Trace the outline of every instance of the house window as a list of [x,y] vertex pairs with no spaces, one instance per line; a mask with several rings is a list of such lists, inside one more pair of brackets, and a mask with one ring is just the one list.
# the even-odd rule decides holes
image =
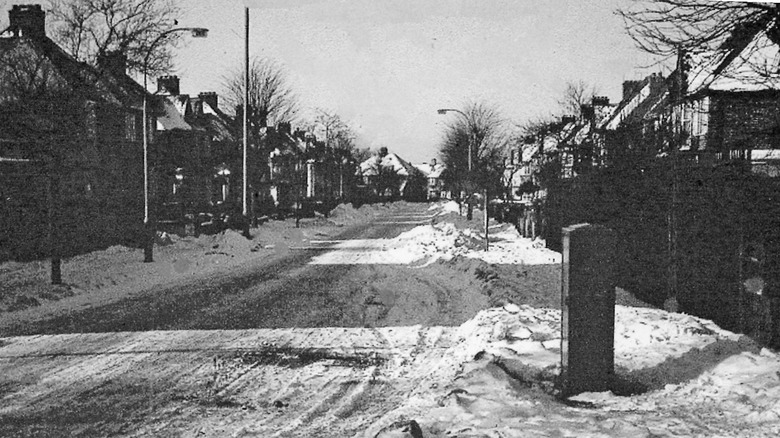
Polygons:
[[85,129],[87,138],[91,139],[95,139],[97,135],[97,118],[96,103],[90,101],[85,104]]
[[693,113],[691,104],[684,104],[682,108],[682,125],[683,133],[689,135],[692,133],[692,113]]
[[125,114],[125,139],[129,141],[137,141],[137,129],[136,116],[133,112]]

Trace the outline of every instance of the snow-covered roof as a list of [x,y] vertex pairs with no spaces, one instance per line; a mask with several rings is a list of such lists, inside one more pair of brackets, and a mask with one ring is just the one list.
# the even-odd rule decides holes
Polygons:
[[446,167],[442,164],[420,163],[422,164],[415,164],[414,167],[416,168],[424,175],[428,178],[439,178]]
[[693,94],[706,89],[716,91],[747,91],[780,90],[780,75],[778,71],[780,60],[780,48],[763,31],[757,33],[748,43],[729,50],[722,50],[689,55],[691,62],[691,69],[688,74],[688,93]]
[[381,158],[377,155],[371,157],[360,164],[360,171],[363,176],[374,176],[379,174],[379,167],[390,168],[399,175],[407,176],[422,172],[418,169],[398,156],[394,153],[389,153]]
[[558,150],[560,144],[570,140],[577,130],[578,124],[575,122],[567,122],[558,130],[545,135],[543,142],[543,152],[553,152]]
[[[176,129],[183,130],[192,130],[192,127],[185,120],[183,116],[183,112],[180,111],[181,107],[180,100],[176,99],[174,103],[168,98],[162,98],[160,113],[157,116],[157,130],[168,131]],[[175,102],[179,102],[178,106]]]
[[538,150],[538,146],[535,144],[527,144],[522,147],[522,162],[528,162],[532,160],[537,154]]
[[650,96],[650,84],[646,83],[642,88],[629,99],[622,102],[620,106],[615,111],[604,127],[609,130],[615,130],[630,116],[632,112],[638,108],[640,104]]

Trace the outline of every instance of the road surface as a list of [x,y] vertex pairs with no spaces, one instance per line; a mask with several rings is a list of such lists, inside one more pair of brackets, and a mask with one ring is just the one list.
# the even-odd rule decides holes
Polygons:
[[203,280],[164,289],[153,289],[128,299],[39,322],[17,325],[0,337],[0,436],[301,436],[351,436],[398,420],[384,416],[416,395],[441,386],[456,374],[459,363],[442,364],[443,357],[467,359],[476,352],[459,344],[466,338],[458,326],[486,305],[475,284],[436,264],[422,269],[401,264],[311,264],[312,259],[335,250],[327,248],[347,242],[359,242],[345,252],[359,252],[361,244],[376,249],[373,239],[389,238],[433,219],[421,205],[344,230],[340,235],[292,248],[289,255],[270,264],[247,263]]
[[204,279],[192,280],[166,288],[155,287],[121,301],[70,312],[44,321],[22,322],[4,330],[1,335],[18,335],[155,330],[236,329],[297,327],[358,327],[423,324],[430,325],[458,325],[470,317],[486,303],[479,296],[462,298],[465,288],[479,288],[467,277],[460,278],[435,267],[416,269],[396,264],[310,264],[313,257],[321,256],[340,241],[370,242],[374,239],[391,238],[418,225],[431,223],[434,217],[425,204],[411,204],[408,208],[363,224],[347,228],[337,236],[325,237],[321,242],[311,241],[292,248],[289,256],[271,262],[252,262],[230,268]]

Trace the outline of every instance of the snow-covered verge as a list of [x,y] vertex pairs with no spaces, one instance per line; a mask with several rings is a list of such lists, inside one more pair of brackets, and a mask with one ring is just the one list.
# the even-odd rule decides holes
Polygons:
[[251,238],[247,239],[235,230],[227,230],[215,235],[207,235],[182,237],[164,234],[158,237],[154,252],[155,263],[143,263],[143,250],[119,245],[62,260],[63,285],[51,285],[50,280],[50,262],[46,260],[27,262],[6,261],[0,264],[0,329],[6,320],[19,320],[36,314],[61,312],[70,308],[104,304],[153,287],[164,286],[210,274],[246,262],[265,262],[273,258],[286,255],[289,249],[306,245],[310,239],[322,239],[337,234],[342,226],[366,222],[375,217],[408,207],[404,203],[365,205],[356,210],[350,204],[337,206],[327,218],[320,217],[303,219],[297,229],[294,219],[267,222],[251,230]]
[[[42,436],[220,436],[507,437],[550,436],[616,437],[699,436],[777,436],[780,432],[780,359],[777,354],[701,318],[650,308],[616,306],[615,346],[616,382],[612,392],[581,394],[568,400],[558,400],[555,383],[560,372],[561,312],[541,303],[559,300],[559,256],[503,226],[491,227],[491,251],[483,252],[477,222],[452,217],[445,204],[428,211],[437,216],[437,224],[421,226],[369,249],[380,256],[395,250],[416,268],[429,263],[467,270],[489,281],[506,281],[506,290],[528,285],[495,273],[507,265],[516,278],[538,275],[538,301],[529,300],[526,289],[508,296],[509,305],[483,310],[458,327],[402,326],[394,327],[146,332],[19,337],[0,339],[0,432],[36,432]],[[334,229],[321,224],[298,230],[283,222],[265,225],[268,235],[257,235],[249,242],[235,234],[179,240],[156,251],[167,276],[172,281],[209,272],[209,261],[229,262],[244,257],[272,256],[288,248],[330,238]],[[151,269],[137,250],[116,249],[92,255],[82,280],[115,279],[117,291],[127,291],[122,274],[138,282],[145,271],[123,271],[124,260],[136,269]],[[361,220],[346,206],[346,220]]]

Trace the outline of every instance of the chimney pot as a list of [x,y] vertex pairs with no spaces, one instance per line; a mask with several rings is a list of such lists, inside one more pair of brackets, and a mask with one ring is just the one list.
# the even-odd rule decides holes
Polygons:
[[594,96],[592,100],[592,104],[594,107],[601,106],[609,106],[609,97],[605,96]]
[[157,94],[176,96],[180,94],[179,80],[178,76],[173,75],[171,76],[162,76],[158,78],[157,85],[158,87]]
[[199,95],[200,100],[208,104],[213,110],[218,110],[218,96],[216,92],[200,92]]

